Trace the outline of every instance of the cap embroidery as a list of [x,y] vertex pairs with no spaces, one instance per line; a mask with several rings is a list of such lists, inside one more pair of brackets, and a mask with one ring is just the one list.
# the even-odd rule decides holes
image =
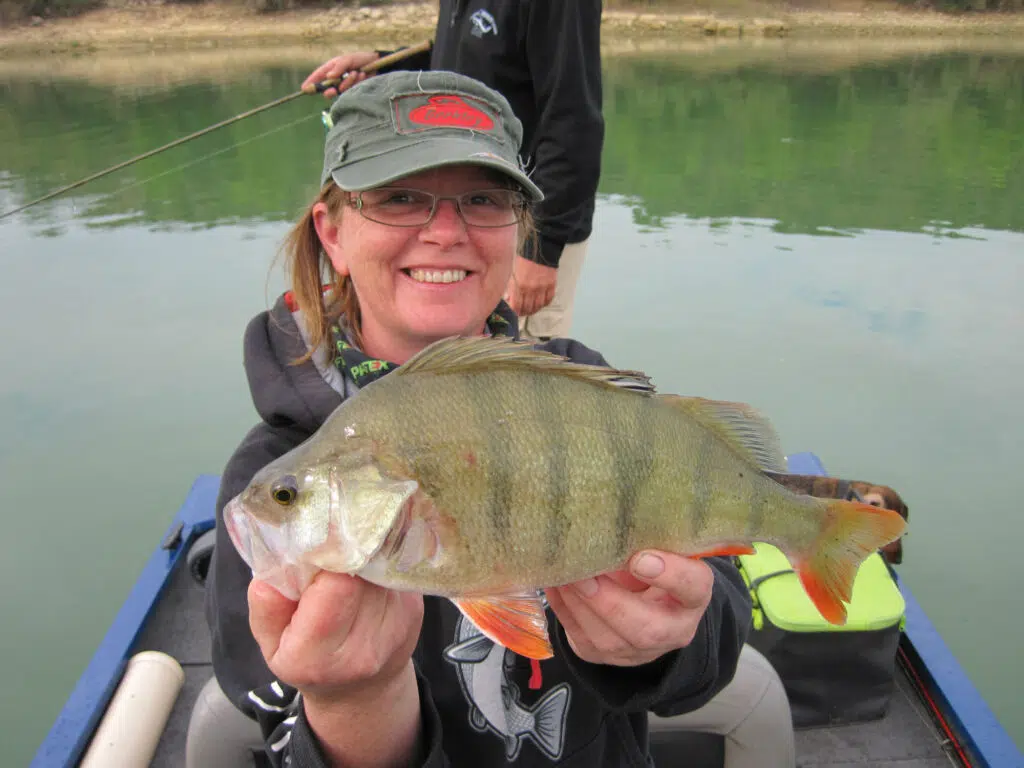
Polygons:
[[490,133],[495,133],[500,118],[482,102],[471,98],[453,94],[431,95],[411,94],[395,99],[396,119],[399,133],[410,133],[437,128],[459,128]]
[[487,114],[467,103],[461,98],[457,96],[433,96],[428,98],[428,104],[417,107],[410,111],[409,116],[410,121],[419,124],[433,126],[447,126],[469,128],[487,131],[494,129],[494,122]]

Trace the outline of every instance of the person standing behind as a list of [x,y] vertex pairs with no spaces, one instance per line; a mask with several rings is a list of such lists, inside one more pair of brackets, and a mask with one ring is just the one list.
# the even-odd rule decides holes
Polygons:
[[[569,336],[576,287],[591,234],[604,138],[600,46],[601,0],[441,0],[432,49],[382,70],[450,70],[478,79],[506,96],[523,127],[522,155],[532,179],[545,195],[534,211],[538,234],[517,260],[506,293],[507,301],[522,319],[522,335],[539,340]],[[319,66],[305,80],[303,86],[346,76],[340,87],[324,91],[329,99],[369,76],[357,70],[388,52],[368,51],[340,55]]]

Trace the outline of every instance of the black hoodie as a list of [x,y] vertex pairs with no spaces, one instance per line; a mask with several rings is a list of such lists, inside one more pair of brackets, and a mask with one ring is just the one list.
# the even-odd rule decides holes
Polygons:
[[522,123],[524,133],[521,153],[533,180],[545,194],[545,200],[533,207],[539,234],[539,249],[526,249],[524,256],[544,265],[558,266],[564,245],[583,241],[590,235],[600,172],[604,133],[600,47],[602,0],[440,0],[438,21],[432,50],[393,65],[396,70],[450,70],[475,78],[503,94]]
[[[623,668],[586,663],[574,655],[553,612],[547,611],[556,655],[542,664],[543,689],[529,689],[530,662],[483,639],[448,600],[427,596],[419,644],[412,655],[420,689],[427,768],[494,765],[610,767],[647,765],[647,711],[666,716],[691,711],[703,705],[731,680],[748,630],[751,606],[739,574],[728,558],[707,558],[716,576],[711,602],[691,644],[642,667]],[[260,468],[308,438],[354,388],[322,355],[298,366],[288,364],[308,349],[296,321],[283,299],[250,321],[244,340],[245,366],[253,399],[261,420],[241,442],[223,472],[217,507],[216,545],[207,584],[207,617],[212,630],[214,671],[221,687],[237,707],[260,722],[273,766],[327,766],[317,739],[304,719],[301,701],[295,690],[274,680],[249,629],[246,591],[252,574],[234,548],[221,522],[224,503],[242,490]],[[608,365],[601,355],[577,342],[560,338],[539,347],[587,364]]]

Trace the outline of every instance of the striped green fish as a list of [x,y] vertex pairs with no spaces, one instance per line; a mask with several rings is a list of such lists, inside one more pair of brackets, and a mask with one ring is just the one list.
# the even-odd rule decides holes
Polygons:
[[869,554],[900,536],[906,523],[897,512],[850,501],[816,498],[790,491],[764,473],[786,471],[773,428],[747,405],[656,393],[642,373],[582,365],[500,338],[441,340],[341,405],[309,440],[262,469],[224,511],[232,541],[255,574],[295,600],[319,569],[353,574],[385,587],[448,597],[490,639],[532,659],[552,656],[540,591],[621,568],[636,550],[652,548],[693,556],[749,552],[753,541],[774,544],[789,555],[810,598],[828,621],[843,624],[856,570]]

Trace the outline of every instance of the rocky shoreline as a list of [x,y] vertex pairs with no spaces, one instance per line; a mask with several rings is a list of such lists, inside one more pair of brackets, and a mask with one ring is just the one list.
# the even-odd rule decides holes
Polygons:
[[[240,3],[214,2],[198,5],[161,3],[157,0],[115,0],[116,4],[69,19],[35,19],[0,29],[0,57],[6,58],[43,53],[82,53],[117,50],[186,50],[224,47],[310,44],[395,46],[431,36],[436,18],[436,3],[416,2],[376,7],[309,9],[262,14]],[[996,14],[953,15],[873,5],[849,10],[778,10],[773,6],[751,6],[750,13],[652,12],[606,9],[603,18],[603,44],[611,48],[633,45],[638,41],[678,41],[707,39],[745,39],[857,37],[1024,37],[1024,15]]]

